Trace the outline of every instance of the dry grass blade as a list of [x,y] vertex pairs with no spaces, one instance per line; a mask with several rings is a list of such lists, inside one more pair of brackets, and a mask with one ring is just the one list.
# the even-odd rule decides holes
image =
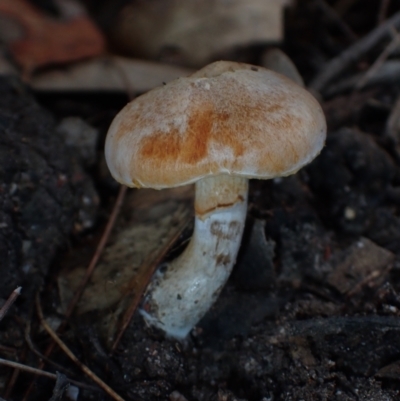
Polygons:
[[67,375],[72,375],[73,373],[69,371],[62,366],[56,363],[44,355],[40,352],[38,350],[34,345],[30,336],[30,322],[27,322],[25,329],[25,340],[30,350],[35,354],[42,360],[53,366],[54,368],[63,373]]
[[[127,189],[125,186],[121,186],[111,214],[96,250],[90,262],[80,285],[69,305],[63,322],[60,326],[59,331],[61,331],[65,328],[66,324],[82,294],[95,268],[107,242],[123,203]],[[47,357],[52,353],[55,343],[51,342],[43,355]],[[22,401],[26,401],[27,400],[32,389],[33,383],[31,383],[26,392]],[[43,360],[39,365],[40,370],[45,364]]]
[[39,319],[42,325],[47,332],[53,340],[78,367],[90,378],[109,395],[116,401],[124,401],[124,399],[120,396],[110,387],[93,372],[76,357],[72,352],[57,335],[54,331],[48,324],[45,320],[43,314],[40,302],[39,293],[36,296],[36,305]]
[[103,234],[100,241],[82,280],[79,287],[69,305],[65,315],[66,319],[70,317],[86,286],[92,275],[94,270],[108,240],[115,223],[117,217],[119,213],[123,203],[127,189],[127,186],[120,186],[120,189],[111,214]]
[[400,10],[384,23],[380,25],[364,37],[348,48],[343,52],[334,58],[325,65],[310,84],[310,88],[317,91],[322,91],[328,83],[352,64],[369,51],[381,41],[388,37],[393,29],[400,27]]
[[1,352],[14,355],[17,353],[17,349],[16,348],[10,347],[0,344],[0,352]]
[[[0,358],[0,365],[6,366],[37,375],[38,375],[56,380],[57,379],[57,375],[52,373],[35,368],[16,362],[7,360],[2,358]],[[83,388],[94,390],[98,390],[98,388],[88,385],[84,383],[69,379],[68,380],[68,381],[78,387]]]
[[4,304],[0,309],[0,321],[3,319],[6,314],[20,294],[21,292],[21,288],[23,287],[18,287],[13,291],[7,300]]
[[14,369],[9,379],[8,383],[4,392],[3,395],[5,399],[8,399],[13,390],[17,380],[21,371],[19,368],[14,368]]

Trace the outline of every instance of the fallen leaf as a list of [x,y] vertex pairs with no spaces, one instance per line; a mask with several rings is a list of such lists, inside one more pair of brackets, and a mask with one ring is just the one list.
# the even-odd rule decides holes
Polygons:
[[17,63],[22,67],[25,74],[29,74],[35,69],[49,64],[64,63],[98,55],[104,52],[105,42],[101,33],[86,15],[76,13],[64,19],[58,19],[45,14],[25,0],[0,0],[0,16],[2,20],[10,20],[20,27],[22,33],[9,37],[8,48]]
[[116,47],[129,54],[135,56],[173,61],[177,61],[181,64],[196,66],[204,65],[213,58],[218,57],[237,47],[263,43],[279,43],[283,38],[283,7],[290,2],[286,0],[208,0],[198,1],[176,0],[152,0],[150,1],[131,1],[121,12],[111,31],[111,38]]
[[34,89],[42,91],[118,91],[129,92],[132,94],[142,93],[162,84],[183,76],[189,75],[192,71],[188,69],[181,68],[158,63],[112,56],[105,56],[73,64],[70,66],[36,74],[34,74],[28,82]]
[[[192,212],[190,205],[193,200],[193,186],[188,186],[160,191],[145,189],[131,192],[126,199],[125,206],[118,221],[113,234],[77,306],[77,314],[83,314],[89,312],[100,311],[101,320],[99,326],[102,335],[107,341],[111,341],[125,318],[125,314],[136,297],[141,297],[145,290],[149,276],[149,269],[156,267],[156,262],[172,239],[176,237],[190,219]],[[76,262],[76,250],[58,278],[58,283],[62,305],[66,309],[81,281],[85,273],[85,265],[73,267]]]

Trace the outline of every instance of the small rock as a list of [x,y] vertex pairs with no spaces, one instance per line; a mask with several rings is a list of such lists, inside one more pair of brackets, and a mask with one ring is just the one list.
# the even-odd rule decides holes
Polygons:
[[329,284],[333,286],[342,293],[346,293],[353,289],[360,282],[374,272],[377,272],[376,277],[381,283],[387,276],[383,273],[390,263],[394,261],[395,255],[389,251],[380,247],[373,242],[366,238],[361,239],[335,257],[334,266],[334,271],[328,277]]
[[62,120],[56,129],[64,138],[66,145],[75,151],[84,165],[91,166],[96,162],[96,147],[99,134],[97,130],[92,127],[79,117],[67,117]]

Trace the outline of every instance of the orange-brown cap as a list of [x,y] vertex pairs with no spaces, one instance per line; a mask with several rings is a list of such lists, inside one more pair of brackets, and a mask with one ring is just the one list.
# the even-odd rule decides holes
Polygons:
[[326,134],[326,123],[321,107],[310,93],[285,77],[263,68],[240,63],[220,61],[210,64],[189,77],[181,78],[149,92],[137,98],[122,109],[111,124],[106,141],[105,151],[107,163],[114,178],[121,183],[131,187],[147,187],[159,189],[187,184],[207,176],[225,174],[253,178],[265,179],[292,174],[311,161],[322,149]]

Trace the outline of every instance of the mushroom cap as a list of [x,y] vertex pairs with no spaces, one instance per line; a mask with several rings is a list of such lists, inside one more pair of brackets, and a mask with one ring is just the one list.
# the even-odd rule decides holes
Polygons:
[[107,163],[113,177],[121,183],[131,187],[147,187],[159,189],[189,184],[207,176],[225,174],[251,178],[266,179],[293,174],[310,161],[322,150],[326,135],[326,124],[323,112],[319,104],[311,94],[284,76],[261,67],[241,63],[220,61],[207,66],[188,77],[178,79],[138,97],[123,108],[111,124],[106,138],[105,153]]

